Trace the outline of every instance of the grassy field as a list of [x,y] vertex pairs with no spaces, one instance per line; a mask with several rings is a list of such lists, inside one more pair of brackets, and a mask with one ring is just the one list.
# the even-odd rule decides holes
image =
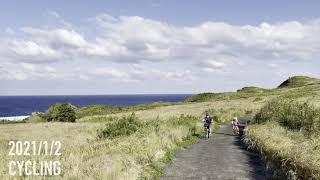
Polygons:
[[320,139],[319,134],[315,134],[307,137],[302,133],[295,131],[291,131],[281,126],[277,123],[273,122],[266,122],[268,123],[251,125],[246,134],[246,142],[254,149],[261,153],[268,163],[268,167],[274,178],[281,179],[320,179]]
[[[97,129],[103,129],[107,123],[116,123],[119,118],[130,116],[131,112],[112,113],[105,115],[84,116],[75,123],[65,123],[53,122],[47,123],[37,120],[32,123],[4,124],[0,126],[1,137],[0,144],[0,164],[6,168],[1,168],[1,179],[9,178],[7,165],[9,160],[16,160],[8,155],[9,150],[8,143],[9,140],[49,141],[53,140],[57,140],[61,141],[63,146],[62,155],[59,159],[62,163],[64,175],[58,178],[79,179],[135,179],[142,177],[160,176],[162,173],[162,164],[173,158],[173,153],[178,149],[183,148],[187,145],[195,142],[199,139],[199,135],[203,133],[201,117],[206,110],[214,110],[218,111],[222,110],[225,113],[217,114],[223,125],[225,119],[230,119],[232,116],[245,114],[248,104],[254,108],[255,103],[248,99],[245,103],[234,100],[226,103],[222,101],[214,103],[209,102],[197,103],[190,103],[167,106],[167,105],[149,109],[134,111],[138,121],[143,124],[135,133],[112,138],[99,139],[97,133]],[[51,157],[37,157],[38,160],[51,160]],[[26,157],[15,157],[19,160],[26,160]]]
[[[0,124],[0,179],[7,179],[12,178],[8,173],[8,160],[23,160],[35,158],[40,161],[57,158],[61,161],[63,174],[55,178],[62,179],[133,179],[159,177],[163,172],[163,164],[171,161],[174,157],[174,152],[196,142],[203,132],[201,118],[207,110],[212,113],[216,122],[216,128],[228,122],[234,116],[254,115],[260,112],[267,103],[274,99],[289,99],[299,103],[307,102],[315,108],[320,107],[320,87],[315,79],[305,77],[297,79],[293,78],[289,81],[295,81],[294,86],[288,85],[273,89],[265,89],[254,87],[249,87],[241,89],[236,92],[220,93],[206,93],[194,96],[182,103],[158,103],[150,105],[143,105],[131,108],[113,108],[101,106],[95,106],[77,109],[77,123],[45,122],[35,116],[29,123],[7,124]],[[299,130],[292,130],[276,121],[267,121],[252,125],[248,129],[247,141],[254,149],[261,149],[262,154],[277,154],[282,163],[289,159],[297,158],[291,163],[307,162],[312,164],[303,164],[303,166],[313,166],[312,172],[317,172],[313,169],[319,169],[319,156],[311,156],[319,152],[319,137],[316,132],[309,134]],[[58,140],[62,142],[62,155],[58,157],[16,157],[8,156],[9,148],[8,144],[9,140],[26,140],[30,141],[45,140]],[[128,129],[128,133],[121,132],[106,136],[98,136],[102,131],[108,132],[113,128],[119,126],[120,119],[131,117],[133,112],[138,125],[134,128],[124,125],[124,129]],[[301,154],[288,153],[280,154],[290,149],[295,150]],[[284,144],[280,148],[272,149],[276,142]],[[299,144],[303,145],[304,148],[299,148]],[[305,156],[299,155],[306,152]]]
[[253,149],[259,151],[270,165],[270,169],[273,173],[273,177],[282,179],[286,178],[293,179],[320,179],[320,108],[313,105],[307,102],[295,101],[291,99],[286,99],[280,98],[269,102],[254,116],[254,124],[249,127],[246,133],[246,143]]

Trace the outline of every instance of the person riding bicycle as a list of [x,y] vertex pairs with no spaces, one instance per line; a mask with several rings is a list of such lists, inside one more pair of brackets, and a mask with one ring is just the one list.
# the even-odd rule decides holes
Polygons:
[[237,117],[234,117],[231,123],[232,124],[232,128],[235,133],[236,131],[236,134],[239,134],[239,127],[237,127],[241,124],[240,123]]
[[207,128],[210,134],[210,128],[212,123],[212,119],[209,113],[207,112],[203,121],[204,123],[204,127],[206,131]]

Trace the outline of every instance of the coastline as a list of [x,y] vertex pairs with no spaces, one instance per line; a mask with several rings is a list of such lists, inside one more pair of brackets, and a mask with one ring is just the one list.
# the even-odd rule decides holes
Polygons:
[[100,105],[111,107],[131,107],[145,104],[149,104],[161,102],[182,102],[191,96],[190,94],[162,94],[157,95],[109,95],[95,96],[97,95],[79,96],[75,95],[71,96],[0,96],[0,102],[1,100],[0,109],[0,120],[6,119],[15,120],[21,120],[25,116],[32,116],[32,112],[44,112],[51,106],[56,103],[70,103],[74,105],[79,108],[91,106]]
[[29,115],[27,116],[14,116],[4,117],[0,117],[0,121],[21,121],[31,116]]

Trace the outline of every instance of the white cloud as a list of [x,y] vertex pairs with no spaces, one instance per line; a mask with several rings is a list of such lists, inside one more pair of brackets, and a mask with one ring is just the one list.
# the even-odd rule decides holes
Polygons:
[[[91,29],[99,28],[99,30],[94,38],[86,38],[83,34],[71,29],[65,29],[61,28],[53,29],[43,29],[27,27],[21,29],[25,39],[16,38],[15,42],[23,42],[21,46],[33,46],[38,45],[37,49],[47,49],[40,52],[47,53],[49,55],[41,54],[45,57],[51,57],[54,51],[63,55],[61,58],[71,58],[85,56],[88,58],[95,58],[109,60],[116,62],[130,61],[137,62],[141,61],[186,60],[203,60],[212,57],[218,57],[215,61],[223,61],[219,57],[228,56],[232,56],[238,58],[250,58],[259,60],[280,59],[307,60],[320,53],[320,24],[317,20],[303,23],[293,21],[274,24],[262,23],[258,26],[240,26],[217,22],[205,22],[196,26],[181,27],[168,24],[164,22],[157,21],[136,16],[125,16],[115,17],[105,14],[101,14],[94,19],[97,26]],[[25,53],[25,57],[23,57],[24,53],[19,53],[19,58],[23,60],[29,57],[29,53]]]
[[209,72],[214,72],[218,70],[221,70],[226,67],[226,63],[222,62],[220,62],[213,60],[206,60],[208,61],[203,61],[198,64],[199,66],[203,67],[203,70]]
[[101,78],[105,78],[121,82],[131,81],[135,81],[136,80],[132,78],[132,75],[125,71],[122,71],[118,69],[107,67],[109,68],[104,68],[98,68],[94,70],[91,74]]
[[59,76],[57,72],[54,68],[47,65],[38,65],[25,63],[13,64],[7,63],[3,63],[5,64],[0,65],[0,80],[29,80],[50,79],[55,79],[59,78]]
[[7,53],[11,54],[15,59],[25,62],[35,62],[33,63],[49,62],[59,60],[63,56],[60,52],[45,45],[41,45],[36,43],[37,42],[29,41],[13,41],[13,42],[9,44],[9,46],[10,52]]
[[83,36],[77,32],[73,30],[61,29],[45,30],[27,27],[26,28],[22,28],[22,32],[26,33],[26,35],[31,36],[32,40],[43,42],[48,44],[54,47],[57,46],[56,48],[68,46],[75,47],[84,47],[87,43]]
[[186,71],[178,72],[166,72],[162,75],[164,75],[164,80],[183,81],[188,81],[193,80],[195,79],[190,70],[184,70]]
[[[155,64],[151,70],[140,70],[136,68],[130,69],[111,67],[106,68],[90,69],[95,73],[81,73],[82,79],[89,79],[93,77],[101,77],[131,81],[140,81],[146,78],[165,78],[169,80],[186,79],[194,79],[194,71],[200,71],[215,72],[224,70],[237,64],[241,64],[247,59],[258,62],[266,62],[270,64],[277,64],[276,61],[311,61],[316,57],[320,57],[320,22],[316,20],[307,22],[300,22],[262,23],[257,26],[248,25],[242,26],[219,22],[206,22],[193,26],[177,26],[163,22],[136,16],[123,16],[115,17],[104,13],[94,18],[94,23],[85,28],[92,33],[81,32],[81,26],[53,27],[38,28],[30,27],[25,27],[18,30],[13,29],[11,36],[0,38],[6,40],[0,42],[0,56],[16,62],[25,62],[33,64],[45,63],[62,64],[69,60],[86,60],[89,64],[98,59],[107,63],[146,64],[144,63]],[[161,70],[156,68],[156,63],[171,62],[180,62],[195,66],[194,70],[182,70],[184,67],[177,67],[176,71],[169,71],[163,65]],[[23,72],[18,79],[37,77],[36,73],[25,77]],[[52,16],[61,19],[59,14],[52,12]],[[67,77],[75,77],[66,72],[62,73]],[[20,69],[27,69],[31,67],[21,66]],[[50,69],[42,69],[47,73]],[[34,69],[29,72],[39,72]]]
[[192,72],[189,70],[166,71],[161,71],[157,69],[151,68],[149,68],[145,66],[131,66],[131,68],[126,68],[106,67],[96,68],[90,71],[92,72],[86,74],[90,79],[99,78],[103,78],[108,80],[112,80],[118,82],[141,82],[149,80],[166,81],[184,82],[184,81],[188,80],[190,81],[195,79]]

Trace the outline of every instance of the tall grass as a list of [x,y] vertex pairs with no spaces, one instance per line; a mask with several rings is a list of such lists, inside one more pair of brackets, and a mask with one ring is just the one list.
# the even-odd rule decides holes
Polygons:
[[307,102],[302,103],[300,102],[296,102],[293,100],[280,98],[280,99],[273,100],[267,103],[255,116],[254,121],[257,123],[263,123],[268,121],[272,121],[277,122],[282,126],[287,128],[291,130],[300,131],[308,135],[315,133],[319,133],[320,127],[320,109],[315,107]]
[[[162,164],[173,158],[175,150],[185,146],[189,142],[195,142],[199,137],[203,130],[201,120],[195,116],[187,115],[173,116],[167,119],[154,118],[144,122],[134,115],[111,119],[108,123],[115,125],[107,126],[103,126],[108,122],[98,123],[26,123],[14,126],[10,125],[1,126],[0,130],[2,134],[0,142],[0,158],[1,170],[0,179],[6,179],[15,178],[8,175],[7,165],[9,160],[27,160],[26,157],[10,157],[6,155],[9,151],[7,144],[9,140],[60,140],[63,146],[62,155],[58,158],[62,164],[63,175],[55,178],[72,179],[132,179],[158,177],[163,173]],[[112,133],[97,139],[102,134],[96,129],[101,129]],[[33,157],[39,160],[50,160],[55,157],[50,156],[44,157]],[[121,128],[119,133],[109,131],[117,128]],[[26,179],[40,179],[43,177],[26,177]],[[140,124],[133,128],[132,124]]]
[[98,139],[109,138],[111,139],[120,136],[127,136],[132,134],[136,132],[142,125],[142,123],[140,123],[134,113],[133,113],[129,116],[124,116],[121,118],[116,120],[115,119],[113,123],[107,123],[104,128],[98,129],[97,132]]
[[[279,102],[271,103],[260,111],[260,107],[271,98],[282,96],[296,98],[300,100],[309,100],[320,107],[320,86],[311,85],[307,87],[274,89],[268,90],[244,89],[240,92],[229,93],[207,94],[196,96],[190,99],[185,103],[158,103],[151,105],[143,105],[130,108],[114,108],[98,106],[77,109],[77,123],[35,123],[1,124],[0,129],[1,134],[0,141],[0,179],[11,179],[6,168],[9,159],[8,154],[8,140],[61,140],[63,145],[61,160],[64,174],[57,178],[70,179],[138,179],[142,178],[149,179],[160,176],[163,172],[162,164],[173,160],[176,150],[187,147],[198,140],[203,131],[201,119],[204,112],[209,111],[216,122],[225,123],[235,116],[249,115],[258,111],[261,114],[256,116],[256,123],[247,130],[247,139],[253,147],[262,152],[270,159],[274,158],[278,162],[287,166],[300,177],[320,178],[317,174],[320,168],[319,162],[319,151],[320,143],[318,133],[308,134],[304,132],[315,132],[317,128],[309,130],[305,127],[311,127],[307,122],[312,122],[312,127],[319,127],[317,123],[320,122],[312,114],[317,112],[317,108],[309,104],[305,105],[300,102],[296,108],[296,102]],[[130,129],[129,131],[116,132],[118,128]],[[289,104],[285,110],[280,108],[285,104]],[[295,125],[290,125],[291,120],[296,121]],[[135,112],[134,118],[130,115]],[[304,95],[307,91],[311,92]]]
[[320,179],[320,126],[320,109],[308,103],[295,101],[291,99],[278,98],[267,103],[261,108],[255,116],[254,119],[255,124],[250,126],[246,131],[245,141],[250,147],[260,152],[266,160],[267,166],[272,174],[272,178],[279,179]]
[[80,108],[76,110],[76,114],[78,119],[89,116],[106,115],[114,114],[122,112],[131,112],[145,110],[153,109],[158,107],[175,105],[180,104],[182,103],[164,102],[154,102],[156,103],[144,104],[134,106],[126,107],[113,107],[101,105],[94,105]]
[[267,170],[271,176],[270,179],[320,179],[320,137],[316,134],[306,137],[302,132],[292,131],[280,125],[276,122],[266,122],[262,124],[256,124],[249,126],[245,133],[245,141],[251,149],[258,151],[264,158],[267,166]]
[[104,115],[117,113],[123,110],[123,108],[117,107],[112,107],[101,105],[92,105],[94,106],[89,106],[80,108],[76,110],[76,115],[78,119],[86,116],[99,115]]
[[226,123],[231,121],[233,117],[239,117],[248,116],[252,116],[255,111],[256,110],[248,107],[230,107],[228,108],[212,109],[208,109],[204,112],[208,112],[212,117],[215,122],[222,123]]

